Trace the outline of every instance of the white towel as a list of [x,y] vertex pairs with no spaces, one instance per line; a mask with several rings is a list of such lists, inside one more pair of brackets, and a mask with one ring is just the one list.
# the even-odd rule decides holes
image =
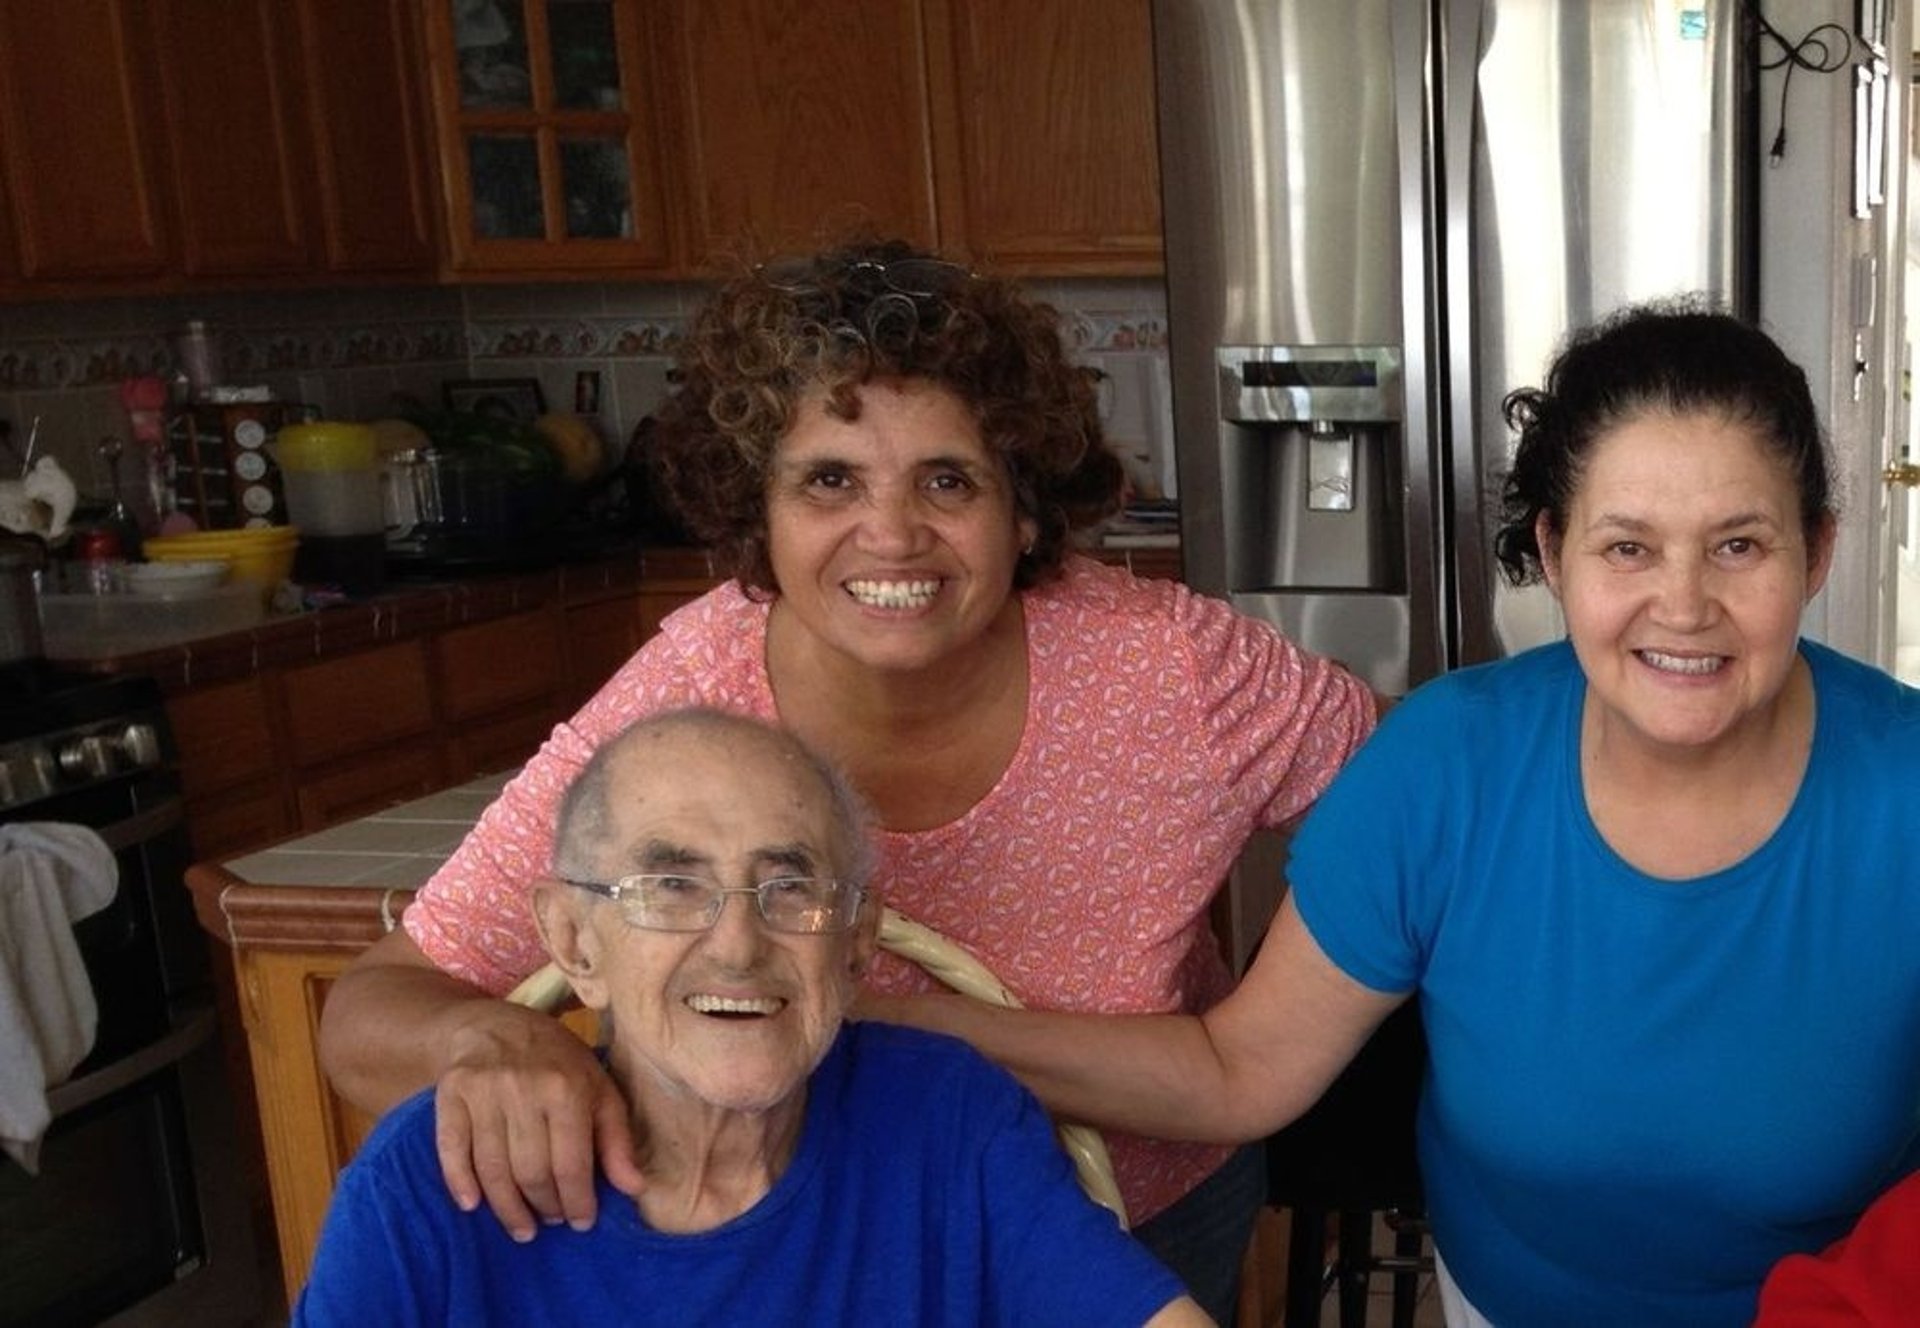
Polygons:
[[31,1174],[37,1174],[39,1144],[51,1120],[46,1090],[63,1082],[92,1047],[96,1031],[97,1007],[73,930],[74,923],[111,903],[118,885],[118,866],[112,850],[94,831],[77,825],[43,822],[0,825],[0,1146]]

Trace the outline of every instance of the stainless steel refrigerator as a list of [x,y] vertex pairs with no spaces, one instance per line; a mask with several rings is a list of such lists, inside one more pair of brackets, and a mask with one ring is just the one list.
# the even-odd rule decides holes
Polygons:
[[1499,406],[1510,388],[1537,383],[1564,333],[1630,301],[1700,290],[1745,313],[1755,298],[1752,65],[1734,0],[1154,0],[1178,485],[1188,582],[1278,624],[1306,647],[1342,660],[1391,695],[1449,667],[1492,658],[1558,632],[1545,595],[1497,594],[1491,547],[1498,483],[1511,449]]

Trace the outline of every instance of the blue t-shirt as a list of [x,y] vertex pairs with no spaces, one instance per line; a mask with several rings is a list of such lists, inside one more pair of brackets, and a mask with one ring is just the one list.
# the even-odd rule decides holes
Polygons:
[[1634,870],[1603,841],[1587,812],[1577,763],[1585,678],[1563,642],[1437,680],[1401,703],[1318,803],[1294,843],[1288,872],[1301,914],[1320,947],[1352,978],[1383,992],[1418,990],[1431,1054],[1419,1117],[1420,1155],[1437,1246],[1470,1302],[1497,1324],[1746,1325],[1770,1264],[1838,1237],[1876,1194],[1920,1164],[1920,693],[1818,645],[1802,644],[1816,693],[1815,733],[1805,778],[1780,827],[1744,861],[1701,878],[1667,882]]
[[311,1326],[479,1325],[926,1324],[1141,1324],[1184,1292],[1178,1281],[1081,1192],[1043,1110],[1010,1076],[954,1040],[887,1025],[857,1024],[845,1027],[811,1080],[802,1135],[788,1169],[754,1208],[714,1230],[688,1234],[655,1232],[642,1221],[634,1204],[600,1178],[598,1220],[589,1232],[547,1227],[528,1245],[515,1245],[486,1207],[463,1215],[447,1196],[434,1148],[432,1093],[415,1097],[386,1116],[340,1179],[293,1322]]

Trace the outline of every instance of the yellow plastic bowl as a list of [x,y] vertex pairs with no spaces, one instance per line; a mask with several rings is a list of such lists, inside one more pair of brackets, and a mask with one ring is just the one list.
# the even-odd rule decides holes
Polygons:
[[263,603],[270,603],[275,588],[291,574],[298,542],[298,529],[291,527],[270,527],[247,530],[190,532],[145,540],[141,550],[150,561],[182,562],[221,557],[228,559],[230,580],[254,583],[259,588]]
[[152,537],[143,542],[143,550],[150,558],[160,556],[173,558],[206,556],[210,552],[247,547],[265,547],[297,541],[299,533],[296,528],[288,526],[269,526],[249,529],[198,531]]
[[276,547],[238,552],[232,557],[230,575],[234,581],[252,581],[260,587],[263,603],[270,604],[275,590],[292,573],[298,540]]

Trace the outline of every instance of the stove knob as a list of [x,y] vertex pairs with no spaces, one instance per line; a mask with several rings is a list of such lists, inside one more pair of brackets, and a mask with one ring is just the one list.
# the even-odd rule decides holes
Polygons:
[[61,744],[57,756],[58,766],[63,775],[71,779],[99,778],[111,773],[113,766],[112,751],[108,740],[94,735]]
[[143,723],[130,723],[119,736],[119,746],[129,763],[136,769],[158,765],[162,759],[158,732],[152,725]]

